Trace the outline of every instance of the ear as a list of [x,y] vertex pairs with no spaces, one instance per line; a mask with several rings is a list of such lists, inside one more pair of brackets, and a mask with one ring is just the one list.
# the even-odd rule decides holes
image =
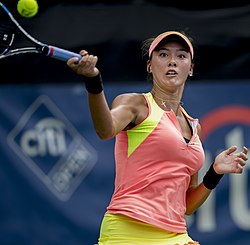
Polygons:
[[191,64],[190,71],[189,72],[189,76],[193,76],[194,64]]
[[152,72],[151,68],[151,64],[149,59],[147,62],[147,72],[150,73]]

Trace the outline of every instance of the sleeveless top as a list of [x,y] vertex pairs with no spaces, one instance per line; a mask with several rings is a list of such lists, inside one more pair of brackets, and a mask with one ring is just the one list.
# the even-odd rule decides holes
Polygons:
[[189,186],[191,176],[197,172],[201,167],[204,161],[204,151],[197,132],[198,119],[192,119],[180,105],[180,109],[190,123],[192,130],[192,136],[188,144],[182,135],[180,126],[175,114],[173,111],[164,111],[156,104],[151,93],[144,94],[149,110],[147,118],[138,125],[131,129],[126,131],[122,131],[116,136],[115,149],[116,174],[115,181],[115,188],[109,205],[107,208],[107,213],[114,214],[121,214],[166,230],[178,233],[187,233],[184,215],[186,210],[186,192]]

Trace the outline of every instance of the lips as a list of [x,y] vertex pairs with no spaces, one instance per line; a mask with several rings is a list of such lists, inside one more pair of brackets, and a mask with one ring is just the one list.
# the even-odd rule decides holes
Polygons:
[[166,75],[168,75],[172,76],[177,75],[177,72],[174,70],[171,70],[167,71]]

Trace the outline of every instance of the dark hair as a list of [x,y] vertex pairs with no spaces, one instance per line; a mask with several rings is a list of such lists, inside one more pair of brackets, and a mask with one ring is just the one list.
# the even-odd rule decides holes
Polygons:
[[[141,46],[142,58],[148,60],[148,58],[149,50],[150,46],[156,37],[152,37],[147,39],[143,41],[142,40]],[[193,38],[188,35],[183,31],[178,31],[187,37],[190,41],[194,48],[194,43]],[[165,42],[164,41],[163,39],[161,43]],[[184,43],[185,45],[187,44],[185,43]],[[192,61],[193,63],[193,60]]]
[[141,43],[141,47],[142,57],[143,59],[147,59],[148,61],[148,57],[150,45],[151,45],[155,38],[149,38],[145,40]]
[[[149,49],[152,43],[156,37],[153,37],[149,38],[141,42],[141,50],[142,58],[146,63],[149,59]],[[183,31],[178,31],[187,37],[190,41],[193,46],[194,47],[195,47],[194,44],[193,38],[188,35]],[[151,73],[147,73],[147,79],[148,81],[152,81],[153,78]],[[192,59],[192,63],[194,64],[194,59]]]

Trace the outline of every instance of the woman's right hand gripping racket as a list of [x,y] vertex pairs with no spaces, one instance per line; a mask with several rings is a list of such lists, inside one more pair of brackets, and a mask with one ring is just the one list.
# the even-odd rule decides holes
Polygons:
[[[34,38],[23,29],[7,8],[0,2],[0,59],[1,59],[15,55],[22,54],[33,53],[42,54],[59,60],[66,61],[73,57],[77,57],[79,61],[82,57],[81,55],[70,51],[53,46],[45,44],[39,41]],[[23,40],[21,39],[28,41],[29,46],[23,47],[25,46],[19,47],[16,46],[16,40]]]

